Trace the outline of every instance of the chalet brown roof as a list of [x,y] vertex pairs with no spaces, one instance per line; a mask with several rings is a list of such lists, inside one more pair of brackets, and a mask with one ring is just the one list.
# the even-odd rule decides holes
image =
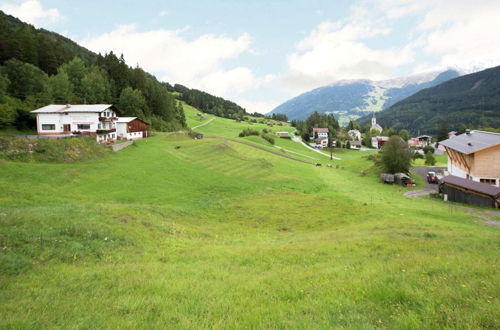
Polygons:
[[500,188],[489,184],[481,183],[466,179],[450,175],[443,178],[441,182],[445,184],[449,184],[463,188],[490,196],[496,199],[500,197]]
[[500,133],[487,132],[483,131],[477,131],[475,130],[470,132],[461,134],[452,138],[439,142],[439,144],[457,151],[464,154],[471,154],[483,149],[491,147],[500,144]]

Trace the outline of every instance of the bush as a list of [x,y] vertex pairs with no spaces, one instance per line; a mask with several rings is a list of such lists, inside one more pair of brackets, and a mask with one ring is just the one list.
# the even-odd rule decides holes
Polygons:
[[434,153],[435,151],[435,149],[431,146],[426,146],[423,148],[424,154],[427,154],[429,152]]
[[269,134],[264,133],[260,136],[265,140],[268,141],[270,144],[274,145],[275,143],[274,137],[273,136]]
[[389,139],[384,145],[381,150],[382,164],[384,169],[386,173],[408,173],[411,165],[412,160],[412,156],[411,151],[408,147],[407,143],[398,136],[393,134]]
[[257,130],[249,129],[251,128],[247,128],[243,130],[243,131],[239,133],[239,137],[252,136],[252,135],[257,136],[259,135],[259,132]]
[[419,159],[424,159],[424,157],[421,153],[417,152],[414,152],[413,157],[414,160]]
[[430,152],[430,151],[425,154],[425,164],[430,166],[434,166],[436,163],[435,157],[432,155],[434,154]]

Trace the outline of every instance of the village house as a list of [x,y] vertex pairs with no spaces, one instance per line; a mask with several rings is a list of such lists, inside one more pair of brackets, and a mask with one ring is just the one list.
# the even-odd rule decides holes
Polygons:
[[356,141],[360,141],[362,140],[361,136],[361,132],[359,130],[353,129],[348,131],[348,135],[350,136],[352,140]]
[[[37,116],[37,131],[39,135],[54,136],[64,136],[87,135],[93,136],[98,143],[111,143],[116,141],[118,137],[117,130],[118,118],[116,113],[120,111],[113,105],[109,104],[103,104],[63,105],[51,104],[32,111]],[[119,128],[123,138],[131,136],[138,138],[137,132],[147,131],[145,130],[134,130],[129,132],[129,128],[123,128]],[[141,137],[146,137],[146,134],[140,133]],[[122,134],[137,133],[130,135],[124,135]]]
[[373,148],[380,149],[389,139],[389,137],[383,136],[375,136],[371,138],[371,144]]
[[410,138],[407,142],[409,147],[418,148],[420,144],[418,139],[416,138]]
[[453,176],[500,187],[500,133],[487,132],[483,131],[468,131],[465,133],[457,136],[440,142],[440,145],[444,146],[448,155],[448,172]]
[[458,132],[456,131],[452,131],[448,132],[448,138],[452,138],[456,136],[457,136]]
[[361,141],[355,140],[357,141],[348,141],[349,143],[349,148],[352,149],[360,150],[361,148]]
[[144,121],[136,117],[119,117],[116,121],[116,128],[117,138],[121,140],[123,139],[128,140],[132,140],[141,139],[147,137],[147,123]]
[[315,143],[318,147],[323,148],[328,146],[328,136],[329,132],[328,128],[313,128],[313,139]]
[[428,135],[420,135],[420,136],[412,138],[411,138],[407,141],[409,147],[422,148],[431,145],[432,137]]

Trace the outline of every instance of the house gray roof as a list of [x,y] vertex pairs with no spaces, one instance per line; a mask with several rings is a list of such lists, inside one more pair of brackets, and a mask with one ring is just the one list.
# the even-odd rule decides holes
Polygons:
[[80,112],[84,113],[86,112],[95,113],[104,111],[112,107],[115,107],[111,104],[89,104],[71,105],[69,104],[65,105],[51,104],[30,112],[35,113],[61,113],[76,112]]
[[119,118],[115,121],[118,123],[127,123],[132,121],[136,119],[138,117],[117,117]]
[[487,132],[483,131],[477,131],[475,130],[468,133],[464,133],[449,139],[439,142],[439,144],[457,151],[464,154],[471,154],[483,149],[491,147],[500,144],[500,133]]
[[477,192],[496,198],[500,198],[500,188],[489,184],[481,183],[451,175],[449,175],[441,179],[442,184],[448,184],[453,185]]

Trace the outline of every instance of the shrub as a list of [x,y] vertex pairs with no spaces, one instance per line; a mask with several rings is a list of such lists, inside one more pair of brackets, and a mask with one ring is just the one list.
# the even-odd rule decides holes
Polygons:
[[430,152],[430,151],[425,154],[425,164],[430,166],[434,166],[436,163],[435,157],[432,155],[434,154]]
[[268,141],[270,144],[274,145],[275,143],[274,137],[272,135],[265,133],[264,132],[261,136],[264,140]]
[[431,146],[426,146],[423,148],[424,154],[427,154],[429,152],[434,153],[435,151],[435,149]]
[[398,136],[396,135],[392,135],[382,148],[381,153],[382,164],[384,169],[387,173],[408,173],[411,165],[412,160],[412,156],[411,151],[408,147],[407,143]]
[[257,130],[249,129],[251,128],[247,128],[243,130],[243,131],[239,133],[239,137],[252,136],[252,135],[257,136],[259,135],[259,132]]
[[414,152],[413,157],[414,160],[419,159],[424,159],[424,157],[421,153],[417,152]]

